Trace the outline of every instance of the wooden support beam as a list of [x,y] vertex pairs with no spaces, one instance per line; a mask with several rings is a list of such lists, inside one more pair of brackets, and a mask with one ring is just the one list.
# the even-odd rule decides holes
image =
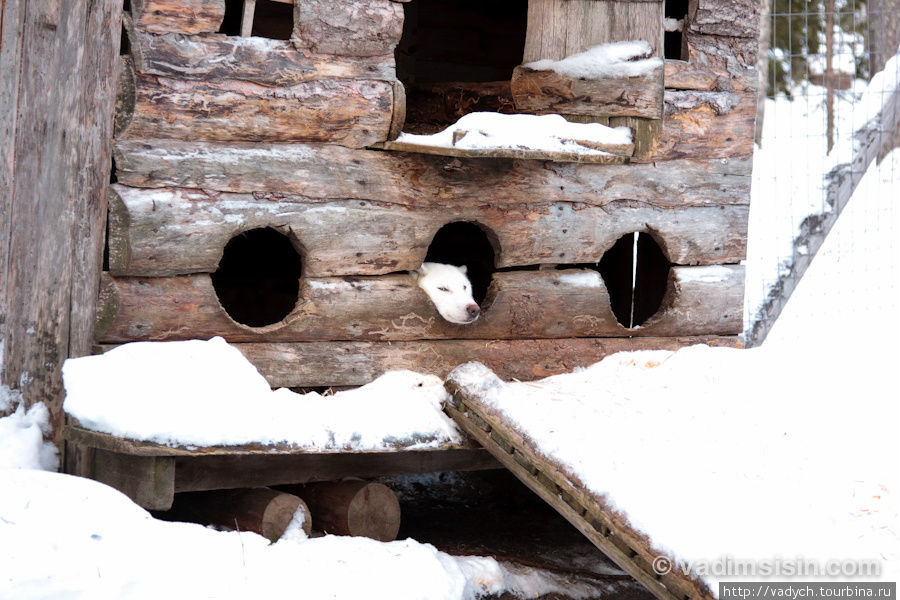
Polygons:
[[405,206],[456,208],[482,206],[486,197],[497,206],[566,202],[603,206],[623,200],[636,200],[655,206],[722,205],[749,205],[752,158],[732,157],[727,160],[690,158],[655,163],[624,165],[553,164],[542,161],[461,159],[350,149],[329,144],[211,143],[170,140],[118,140],[115,150],[118,182],[140,188],[180,187],[243,193],[266,192],[303,196],[308,198],[369,200]]
[[123,68],[117,100],[116,135],[120,138],[169,138],[214,141],[274,141],[327,142],[353,147],[361,147],[388,140],[394,109],[394,90],[390,82],[371,80],[351,80],[335,79],[308,81],[287,87],[274,88],[253,83],[229,80],[201,81],[177,80],[134,72],[130,63]]
[[384,484],[364,481],[344,481],[342,482],[326,482],[286,487],[285,490],[302,498],[309,507],[315,529],[329,534],[349,536],[362,536],[385,542],[394,541],[399,530],[401,519],[401,510],[396,494]]
[[727,335],[742,331],[743,265],[699,267],[676,267],[671,271],[668,290],[660,310],[637,330],[620,326],[610,309],[608,293],[598,272],[587,270],[554,270],[495,273],[481,318],[472,325],[456,325],[443,321],[428,298],[409,275],[302,280],[297,308],[279,324],[254,329],[234,322],[220,306],[208,275],[145,279],[131,278],[106,278],[104,284],[97,340],[110,343],[138,340],[166,340],[204,338],[220,335],[233,342],[358,340],[491,339],[650,336]]
[[243,7],[241,25],[240,29],[241,33],[241,37],[248,37],[252,35],[253,24],[256,4],[256,0],[243,0],[244,4]]
[[176,494],[172,510],[177,519],[222,527],[232,530],[255,532],[275,543],[281,537],[293,519],[298,517],[303,519],[302,529],[308,536],[311,532],[312,518],[309,508],[301,498],[292,494],[263,487],[259,488],[184,493]]
[[340,56],[380,56],[392,53],[401,37],[403,26],[403,10],[400,5],[389,0],[344,0],[337,2],[330,0],[306,0],[294,3],[294,31],[292,40],[299,49],[316,53]]
[[217,31],[220,27],[225,13],[225,0],[131,0],[131,11],[136,27],[155,33],[177,32],[176,33],[192,34]]
[[114,184],[110,198],[109,266],[114,275],[159,276],[216,271],[227,241],[240,232],[259,227],[273,227],[289,235],[304,252],[303,271],[310,277],[383,274],[419,268],[434,235],[445,224],[457,221],[477,222],[496,236],[497,267],[519,267],[528,265],[596,263],[621,235],[638,231],[651,232],[671,262],[682,265],[736,263],[745,257],[748,207],[743,205],[715,206],[657,206],[638,200],[587,206],[571,202],[506,206],[485,204],[470,207],[440,206],[421,208],[354,200],[321,201],[278,194],[231,194],[182,189],[136,189]]
[[135,456],[94,448],[92,452],[92,460],[89,477],[95,480],[108,485],[122,492],[140,506],[149,510],[167,510],[171,508],[174,496],[175,462],[174,457],[154,456]]

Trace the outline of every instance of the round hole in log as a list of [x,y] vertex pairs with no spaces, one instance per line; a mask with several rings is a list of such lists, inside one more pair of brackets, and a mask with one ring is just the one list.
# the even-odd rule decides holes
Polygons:
[[459,221],[446,224],[435,233],[427,252],[425,261],[448,264],[467,267],[467,275],[472,284],[473,298],[484,310],[483,304],[495,269],[496,257],[499,253],[499,241],[494,233],[478,223]]
[[628,328],[636,327],[644,323],[659,310],[666,292],[671,264],[660,246],[649,233],[633,232],[622,236],[603,256],[599,264],[599,270],[609,294],[611,308],[619,323]]
[[280,322],[293,310],[298,301],[302,262],[301,257],[290,238],[269,227],[245,231],[232,238],[226,246],[217,271],[211,275],[213,286],[222,307],[232,319],[239,323],[252,327],[260,327]]

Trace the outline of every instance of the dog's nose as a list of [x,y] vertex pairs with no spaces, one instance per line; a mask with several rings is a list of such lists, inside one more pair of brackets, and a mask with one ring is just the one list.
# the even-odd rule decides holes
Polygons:
[[470,318],[474,318],[478,316],[480,312],[479,306],[473,303],[466,306],[466,311]]

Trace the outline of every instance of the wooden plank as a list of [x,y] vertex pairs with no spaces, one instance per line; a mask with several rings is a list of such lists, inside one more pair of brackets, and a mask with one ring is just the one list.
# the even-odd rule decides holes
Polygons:
[[661,118],[663,109],[663,63],[659,67],[638,76],[612,76],[594,79],[573,78],[551,71],[538,71],[522,66],[514,68],[511,83],[511,91],[518,111],[537,114],[557,113],[567,115],[587,115],[600,117],[617,116],[634,116],[652,118]]
[[392,342],[311,342],[289,343],[240,343],[235,345],[274,387],[356,386],[368,383],[389,370],[406,369],[433,374],[443,378],[457,365],[473,360],[485,364],[505,380],[527,381],[571,371],[577,367],[586,367],[615,352],[658,349],[673,350],[695,344],[703,344],[719,347],[741,347],[741,339],[736,336],[683,336],[679,337],[587,338],[500,340],[447,340]]
[[403,10],[400,5],[389,0],[344,0],[337,2],[330,0],[306,0],[294,4],[294,30],[292,40],[296,47],[317,53],[344,56],[379,56],[392,53],[401,37],[403,26]]
[[244,81],[190,81],[133,73],[130,67],[124,71],[125,75],[117,103],[117,138],[147,137],[215,141],[272,141],[327,142],[353,147],[360,147],[387,140],[393,117],[393,86],[386,81],[332,79],[301,82],[295,85],[275,88]]
[[121,140],[116,143],[115,156],[118,182],[135,187],[180,187],[233,192],[273,192],[317,198],[372,200],[399,205],[455,207],[482,205],[487,197],[496,205],[568,201],[601,205],[632,198],[656,206],[749,204],[752,158],[735,156],[727,161],[692,159],[634,165],[548,164],[542,161],[454,159],[408,154],[346,149],[340,146],[317,144],[243,144],[201,143],[170,140]]
[[[389,141],[376,147],[391,151],[410,152],[442,156],[466,158],[522,159],[599,164],[622,164],[628,161],[633,145],[619,145],[614,148],[617,153],[584,154],[575,152],[536,150],[527,148],[471,148],[438,146],[406,142]],[[602,146],[598,148],[606,152],[606,147]],[[584,143],[585,147],[594,146]],[[460,131],[462,135],[468,133]]]
[[252,33],[256,0],[244,0],[240,30],[241,37],[249,37]]
[[438,451],[412,451],[358,454],[344,453],[328,455],[306,454],[275,456],[197,456],[176,458],[175,490],[179,492],[294,484],[324,481],[337,481],[352,477],[365,479],[421,473],[496,469],[501,466],[490,454],[481,448]]
[[632,160],[636,162],[646,162],[687,158],[719,159],[732,160],[737,157],[752,157],[756,110],[756,92],[709,92],[665,90],[665,115],[661,134],[645,156],[635,156]]
[[249,38],[227,36],[220,34],[209,34],[186,37],[180,34],[155,35],[132,27],[128,28],[134,67],[139,73],[182,79],[213,81],[227,79],[242,80],[269,86],[291,86],[308,81],[324,79],[369,79],[391,81],[395,79],[393,55],[350,57],[316,54],[297,50],[290,41],[255,37]]
[[[105,451],[109,453],[139,457],[183,457],[216,456],[258,456],[319,455],[324,456],[351,455],[394,454],[406,451],[404,446],[384,450],[366,451],[358,451],[342,449],[323,450],[311,450],[285,444],[255,444],[199,447],[194,445],[185,446],[161,444],[116,436],[83,428],[73,418],[65,430],[65,438],[70,443]],[[422,452],[441,452],[477,448],[472,442],[465,441],[461,444],[445,444],[437,448],[420,450]]]
[[108,181],[114,66],[119,44],[121,5],[113,0],[75,0],[64,3],[17,3],[3,2],[2,91],[3,184],[0,205],[0,259],[2,263],[0,290],[3,326],[0,341],[0,382],[22,392],[28,405],[41,400],[48,404],[54,429],[60,425],[63,390],[59,367],[65,359],[91,350],[94,306],[102,253],[105,210],[105,189]]
[[448,222],[476,221],[495,236],[497,267],[555,264],[597,263],[620,236],[637,231],[651,232],[674,264],[714,264],[739,262],[745,255],[748,206],[657,206],[641,201],[622,200],[598,206],[567,202],[504,206],[496,205],[420,208],[357,200],[320,201],[283,195],[216,193],[185,189],[136,189],[115,184],[110,195],[109,266],[113,275],[158,276],[215,271],[227,241],[244,230],[270,226],[283,232],[303,248],[304,273],[311,277],[382,274],[419,268],[435,233]]
[[219,305],[208,274],[163,278],[106,278],[97,340],[114,343],[135,340],[205,339],[219,334],[233,342],[274,341],[488,339],[648,336],[731,335],[742,331],[743,265],[700,267],[676,267],[671,271],[668,291],[659,312],[637,329],[626,329],[618,323],[612,313],[607,292],[598,273],[588,270],[496,272],[480,319],[471,325],[454,325],[442,319],[426,295],[408,275],[301,280],[299,305],[280,324],[254,329],[234,322]]
[[558,60],[585,50],[595,45],[618,41],[645,40],[650,43],[655,56],[662,56],[663,23],[663,6],[661,2],[619,2],[611,0],[594,0],[589,2],[562,0],[529,0],[528,17],[523,63],[544,59]]
[[225,12],[225,0],[131,0],[131,11],[136,26],[141,29],[156,33],[176,32],[189,34],[219,31]]
[[554,508],[618,565],[630,574],[661,600],[713,599],[712,593],[706,585],[677,569],[663,579],[652,570],[653,561],[664,554],[653,548],[649,538],[632,528],[626,518],[617,510],[607,505],[604,498],[592,494],[575,473],[562,467],[550,456],[546,454],[529,438],[527,433],[508,423],[503,415],[482,400],[490,391],[504,384],[482,365],[475,365],[483,376],[474,381],[469,376],[465,382],[450,375],[447,385],[454,397],[452,403],[444,408],[461,428],[485,447],[518,478]]

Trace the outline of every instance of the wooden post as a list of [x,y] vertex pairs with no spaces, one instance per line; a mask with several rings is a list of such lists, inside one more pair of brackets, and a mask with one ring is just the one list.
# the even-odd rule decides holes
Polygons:
[[106,209],[105,191],[109,180],[116,65],[121,31],[121,0],[72,0],[65,2],[31,2],[7,0],[2,3],[0,63],[0,225],[0,384],[20,390],[29,404],[42,400],[49,405],[54,428],[61,424],[62,385],[60,367],[65,358],[89,353],[93,342],[94,305],[101,267]]
[[347,481],[335,483],[321,483],[285,488],[304,498],[312,514],[314,528],[331,534],[369,537],[379,541],[391,541],[395,539],[400,525],[401,512],[398,500],[393,491],[383,484],[360,481]]
[[244,0],[244,4],[243,9],[241,25],[241,37],[248,37],[252,35],[253,23],[255,10],[256,0]]
[[185,493],[176,495],[173,511],[176,518],[211,524],[242,531],[252,531],[261,535],[274,542],[281,537],[298,512],[303,516],[303,530],[308,536],[311,532],[312,520],[309,509],[300,497],[268,488],[254,488],[252,489],[225,490]]

